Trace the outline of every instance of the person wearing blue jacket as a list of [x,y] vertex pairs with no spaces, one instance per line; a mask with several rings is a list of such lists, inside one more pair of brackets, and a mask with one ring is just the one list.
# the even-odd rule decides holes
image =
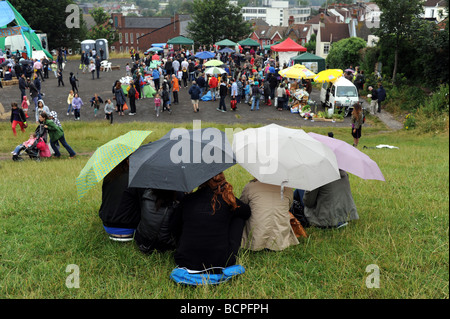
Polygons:
[[152,73],[152,77],[155,85],[155,90],[158,91],[159,91],[160,87],[160,74],[158,69],[156,68],[155,68]]
[[190,94],[192,103],[193,104],[194,112],[199,112],[199,106],[198,108],[199,101],[201,94],[201,90],[197,84],[196,81],[191,82],[193,83],[192,87],[189,89],[188,93]]

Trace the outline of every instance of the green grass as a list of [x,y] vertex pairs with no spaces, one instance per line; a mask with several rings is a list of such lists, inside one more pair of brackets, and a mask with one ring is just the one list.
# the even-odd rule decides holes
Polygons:
[[[410,131],[388,132],[380,125],[364,130],[360,145],[374,146],[380,144],[395,145],[400,149],[364,149],[363,151],[376,161],[384,174],[386,182],[364,180],[351,175],[350,180],[360,219],[340,230],[307,229],[308,238],[300,240],[300,244],[280,252],[241,252],[239,261],[246,269],[246,273],[231,282],[215,287],[201,287],[194,289],[175,285],[168,277],[175,265],[172,252],[143,255],[133,243],[115,243],[107,239],[98,215],[101,198],[101,185],[96,185],[81,201],[77,200],[75,179],[89,157],[96,147],[132,129],[149,129],[153,132],[146,141],[155,140],[167,133],[172,126],[166,123],[155,124],[137,122],[110,126],[103,123],[68,123],[64,126],[68,143],[80,154],[75,160],[67,160],[67,152],[62,149],[63,159],[47,160],[37,163],[28,159],[18,164],[9,159],[0,161],[0,298],[151,298],[178,299],[225,298],[229,299],[331,298],[449,298],[449,135],[416,135]],[[0,153],[9,156],[14,146],[28,138],[24,134],[14,138],[8,123],[2,122],[0,126]],[[237,164],[225,172],[238,197],[251,176]],[[67,275],[66,266],[74,263],[80,268],[80,289],[70,289],[65,286]],[[380,289],[366,288],[366,266],[376,264],[380,269]],[[333,129],[335,137],[353,143],[348,128]],[[307,131],[326,134],[331,128],[312,128]],[[204,128],[210,124],[224,130],[225,125],[201,123]],[[192,122],[184,126],[192,128]]]

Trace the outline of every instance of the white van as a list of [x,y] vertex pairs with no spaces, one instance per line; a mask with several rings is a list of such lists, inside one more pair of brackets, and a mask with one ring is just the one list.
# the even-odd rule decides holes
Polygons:
[[344,112],[344,116],[347,116],[352,113],[353,105],[359,101],[358,91],[355,85],[350,81],[343,77],[341,77],[333,83],[325,82],[322,86],[320,96],[320,100],[324,108],[328,108],[328,114],[332,115],[336,109]]

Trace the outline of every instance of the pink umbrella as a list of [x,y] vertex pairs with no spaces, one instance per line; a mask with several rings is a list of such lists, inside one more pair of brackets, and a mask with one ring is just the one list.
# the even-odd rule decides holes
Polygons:
[[308,135],[328,146],[334,153],[336,157],[339,169],[341,169],[364,179],[369,179],[385,181],[385,179],[381,171],[375,161],[374,161],[367,155],[351,145],[341,140],[310,132]]

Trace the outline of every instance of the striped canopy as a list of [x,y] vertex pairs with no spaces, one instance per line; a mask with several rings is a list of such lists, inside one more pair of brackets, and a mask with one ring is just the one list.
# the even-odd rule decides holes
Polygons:
[[151,131],[131,131],[99,147],[88,161],[76,179],[78,198],[82,198],[92,187],[100,181],[121,162],[137,149],[148,135],[151,134]]

